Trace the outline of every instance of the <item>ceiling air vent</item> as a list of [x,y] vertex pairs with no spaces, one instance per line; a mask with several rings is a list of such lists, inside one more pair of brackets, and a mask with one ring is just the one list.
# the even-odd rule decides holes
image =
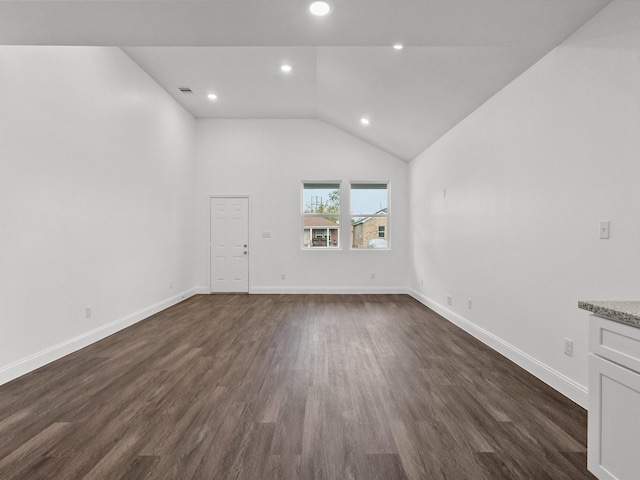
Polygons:
[[178,90],[184,94],[193,94],[193,92],[190,87],[184,86],[177,86]]

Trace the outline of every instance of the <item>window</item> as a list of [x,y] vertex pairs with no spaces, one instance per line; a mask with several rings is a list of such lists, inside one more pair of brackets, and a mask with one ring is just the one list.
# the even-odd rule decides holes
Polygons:
[[388,248],[388,223],[389,219],[388,198],[388,183],[351,183],[350,216],[352,232],[351,245],[352,249],[371,248]]
[[304,182],[302,199],[303,223],[303,248],[332,249],[340,248],[340,184],[336,182],[316,183]]

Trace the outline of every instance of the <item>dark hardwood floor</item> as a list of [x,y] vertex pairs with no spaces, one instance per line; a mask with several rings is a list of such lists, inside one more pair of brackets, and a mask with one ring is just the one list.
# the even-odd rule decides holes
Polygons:
[[409,297],[398,295],[198,295],[104,340],[0,387],[0,479],[115,479],[250,479],[476,480],[525,479],[571,480],[593,478],[586,470],[586,411]]

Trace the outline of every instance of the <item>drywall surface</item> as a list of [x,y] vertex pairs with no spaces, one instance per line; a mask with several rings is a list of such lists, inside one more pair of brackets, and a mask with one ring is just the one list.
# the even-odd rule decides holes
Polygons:
[[[193,240],[194,236],[195,120],[119,49],[91,47],[0,47],[0,326],[0,383],[76,349],[179,299],[194,286]],[[91,306],[91,318],[86,318],[86,307]]]
[[[577,308],[578,299],[615,300],[637,300],[640,295],[640,217],[638,213],[640,166],[640,2],[614,2],[577,32],[410,163],[413,276],[410,282],[415,293],[446,315],[500,346],[513,358],[533,362],[548,382],[560,381],[559,388],[583,404],[587,383],[587,313]],[[600,221],[610,221],[611,239],[599,239]],[[574,341],[573,357],[563,354],[565,337]]]
[[[319,120],[199,120],[197,126],[197,223],[198,285],[209,291],[209,195],[250,195],[250,257],[249,261],[250,291],[254,293],[280,292],[301,293],[395,292],[405,290],[407,283],[408,238],[407,164]],[[390,181],[390,250],[350,250],[348,235],[342,237],[342,250],[302,250],[301,190],[303,181],[341,181],[343,187],[342,206],[347,209],[349,181]],[[269,238],[264,238],[263,233],[269,233]]]

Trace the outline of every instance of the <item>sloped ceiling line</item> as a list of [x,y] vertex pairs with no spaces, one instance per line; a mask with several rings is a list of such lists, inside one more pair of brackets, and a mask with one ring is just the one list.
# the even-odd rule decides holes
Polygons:
[[[0,1],[0,45],[50,45],[119,46],[196,118],[319,118],[408,162],[604,8],[610,0],[336,0],[332,15],[319,19],[308,14],[305,2],[298,0],[64,0]],[[283,74],[279,68],[284,59],[294,67],[290,74]],[[177,89],[180,84],[192,87],[194,95],[181,95]],[[215,89],[218,98],[214,103],[206,98],[206,93]],[[358,121],[362,115],[369,115],[371,124],[365,127]],[[401,52],[391,48],[396,41],[406,44]]]

